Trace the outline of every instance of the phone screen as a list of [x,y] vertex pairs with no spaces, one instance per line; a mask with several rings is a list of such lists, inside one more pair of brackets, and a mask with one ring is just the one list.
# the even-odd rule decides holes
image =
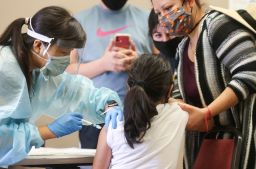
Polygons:
[[127,35],[117,35],[115,38],[115,46],[122,48],[129,49],[130,47],[130,37]]

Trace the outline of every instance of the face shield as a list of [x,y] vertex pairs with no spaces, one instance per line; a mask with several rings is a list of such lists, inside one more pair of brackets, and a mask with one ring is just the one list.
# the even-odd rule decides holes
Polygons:
[[[43,42],[47,43],[47,46],[44,47],[43,55],[44,57],[47,53],[48,57],[50,55],[46,52],[48,52],[49,48],[52,44],[56,45],[58,48],[65,49],[73,49],[70,54],[70,63],[66,70],[67,71],[72,74],[78,74],[79,70],[80,60],[78,53],[76,52],[76,48],[80,48],[84,47],[84,41],[74,40],[57,39],[53,37],[49,37],[36,32],[33,28],[32,25],[32,18],[30,18],[29,21],[29,27],[27,30],[27,35],[29,35],[29,36],[42,41]],[[54,57],[54,59],[56,58],[58,57]]]
[[[105,116],[101,110],[104,110],[105,106],[106,100],[119,100],[117,94],[111,91],[111,90],[95,88],[90,80],[82,76],[74,76],[69,73],[77,74],[79,69],[79,64],[80,60],[78,54],[76,50],[72,50],[70,54],[70,64],[66,71],[68,70],[69,74],[64,72],[61,76],[50,76],[47,80],[43,79],[42,74],[38,75],[38,72],[34,72],[34,74],[37,74],[39,78],[34,78],[33,85],[33,95],[31,98],[32,113],[31,122],[35,122],[39,118],[47,112],[47,115],[56,118],[60,116],[65,113],[76,112],[80,112],[87,121],[86,124],[91,123],[96,124],[103,123]],[[61,49],[71,49],[82,48],[85,42],[59,39],[57,39],[54,37],[48,37],[37,32],[33,29],[30,18],[30,26],[27,30],[27,35],[39,40],[45,43],[44,48],[43,54],[56,59],[61,56],[54,56],[53,52],[47,55],[47,52],[52,43]]]
[[[48,56],[47,60],[52,59],[49,64],[40,69],[46,70],[45,67],[49,68],[50,63],[55,63],[54,60],[58,60],[59,58],[63,58],[63,56],[53,56],[53,53],[49,54],[48,50],[52,43],[53,44],[62,49],[70,49],[74,48],[70,53],[70,63],[66,70],[69,73],[65,73],[61,76],[45,76],[44,73],[40,70],[39,78],[36,78],[34,82],[34,87],[33,96],[31,102],[33,113],[30,119],[31,122],[35,122],[37,120],[47,112],[47,116],[55,119],[65,113],[75,112],[79,112],[83,114],[84,118],[88,120],[85,123],[85,125],[89,125],[94,124],[103,123],[105,115],[101,115],[102,112],[100,110],[105,107],[104,100],[101,101],[100,98],[104,98],[103,93],[92,91],[95,89],[92,85],[91,81],[87,80],[82,76],[74,76],[69,74],[78,74],[79,69],[80,61],[76,48],[80,48],[84,46],[84,42],[74,41],[68,40],[56,39],[53,37],[48,37],[39,33],[35,32],[32,26],[30,18],[30,28],[27,29],[27,35],[36,39],[40,40],[48,45],[43,44],[43,51],[41,55],[46,55]],[[51,70],[58,67],[62,67],[58,64],[52,64]],[[96,101],[95,104],[91,99]],[[95,112],[95,108],[97,113],[90,113]],[[100,94],[99,96],[96,94]]]

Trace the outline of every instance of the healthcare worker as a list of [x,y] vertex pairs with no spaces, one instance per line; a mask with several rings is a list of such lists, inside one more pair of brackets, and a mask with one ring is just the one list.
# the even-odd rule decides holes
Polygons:
[[[114,92],[106,88],[94,88],[91,81],[84,77],[78,75],[63,73],[70,62],[69,54],[73,48],[79,48],[83,47],[86,39],[85,33],[80,25],[65,9],[55,6],[51,6],[42,9],[36,13],[33,17],[27,19],[23,18],[17,19],[9,25],[0,38],[0,138],[0,167],[6,167],[19,161],[26,157],[32,146],[39,147],[43,144],[46,139],[64,136],[82,128],[82,118],[86,119],[94,124],[103,122],[105,115],[103,112],[108,102],[115,102],[121,105],[118,95]],[[58,118],[47,126],[36,127],[31,120],[36,120],[41,114],[46,114]],[[110,119],[115,120],[118,113],[122,114],[118,106],[108,111],[105,123],[108,124]],[[22,34],[22,27],[27,25],[27,32]]]

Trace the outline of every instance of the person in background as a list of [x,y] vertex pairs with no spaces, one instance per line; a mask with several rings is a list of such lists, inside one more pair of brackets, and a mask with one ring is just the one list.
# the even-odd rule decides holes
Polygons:
[[160,52],[160,56],[165,57],[170,63],[173,69],[176,70],[177,68],[178,63],[178,59],[176,56],[176,50],[178,46],[182,39],[182,37],[171,37],[160,25],[158,20],[158,16],[155,13],[153,8],[150,12],[148,20],[149,34],[151,37],[155,46]]
[[171,169],[176,169],[180,150],[182,147],[182,141],[185,136],[185,129],[188,119],[188,114],[180,108],[177,103],[167,103],[173,86],[172,77],[172,70],[169,63],[165,59],[151,55],[141,55],[134,63],[128,73],[128,82],[129,89],[124,102],[124,121],[118,121],[117,128],[113,130],[109,127],[105,127],[101,130],[95,158],[93,164],[93,169],[133,169],[137,168],[154,169],[162,169],[166,168]]
[[[63,73],[70,62],[70,53],[72,49],[84,47],[86,35],[78,21],[68,13],[65,9],[55,6],[50,6],[39,10],[32,18],[20,18],[13,21],[2,34],[0,38],[0,143],[0,167],[7,167],[21,160],[26,157],[32,146],[38,147],[42,146],[45,140],[64,136],[79,130],[82,128],[82,122],[83,118],[93,123],[102,123],[104,119],[105,115],[101,115],[108,101],[115,101],[121,106],[121,102],[117,94],[109,89],[103,88],[98,89],[93,86],[90,80],[82,76]],[[37,127],[29,120],[38,117],[43,114],[50,115],[57,119],[48,125]],[[113,114],[116,117],[112,118],[114,124],[118,112],[121,117],[122,113],[117,107],[108,111],[106,119],[110,120]],[[22,27],[27,25],[27,32],[22,34]]]
[[[79,74],[86,76],[92,79],[96,87],[106,87],[116,91],[122,100],[123,100],[127,90],[126,82],[127,80],[127,71],[134,59],[136,59],[138,54],[145,53],[150,53],[153,45],[151,39],[148,35],[148,29],[147,25],[148,13],[132,5],[127,4],[127,0],[102,0],[101,3],[79,13],[75,16],[80,23],[87,34],[87,42],[84,48],[78,50],[78,54],[81,59]],[[84,126],[79,135],[82,148],[96,148],[99,132],[101,130],[91,127]],[[127,49],[123,49],[116,47],[114,37],[116,33],[129,34],[131,39],[131,48]],[[72,70],[72,65],[69,66],[68,71]]]
[[148,20],[149,34],[153,40],[153,42],[155,46],[160,52],[160,57],[163,57],[167,59],[171,65],[173,69],[173,80],[174,85],[173,89],[177,89],[172,92],[172,96],[169,101],[171,101],[175,98],[176,100],[181,98],[179,91],[177,90],[178,86],[177,73],[177,68],[179,60],[176,53],[177,53],[177,48],[183,37],[171,37],[168,32],[167,32],[163,29],[159,23],[158,18],[159,17],[155,14],[154,9],[152,9],[149,16]]
[[179,58],[178,75],[178,79],[179,89],[185,103],[181,105],[182,109],[189,113],[189,118],[187,130],[191,131],[187,133],[186,152],[185,164],[186,168],[192,168],[204,134],[203,132],[210,130],[214,126],[232,126],[237,128],[242,132],[243,142],[239,168],[255,168],[256,164],[255,153],[255,141],[256,97],[256,83],[255,79],[256,75],[256,65],[255,31],[234,20],[228,16],[210,8],[202,1],[198,0],[151,0],[155,11],[158,16],[160,24],[170,35],[175,37],[186,36],[179,46],[177,54]]

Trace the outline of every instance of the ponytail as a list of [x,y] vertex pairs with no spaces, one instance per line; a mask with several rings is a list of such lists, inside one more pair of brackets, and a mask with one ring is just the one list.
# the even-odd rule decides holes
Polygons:
[[125,98],[124,103],[124,132],[128,145],[132,148],[134,148],[133,144],[142,142],[147,130],[151,127],[151,120],[154,116],[158,114],[156,107],[157,104],[161,103],[165,103],[169,92],[170,87],[172,84],[172,74],[170,65],[167,60],[157,56],[149,54],[144,54],[137,58],[133,63],[128,73],[128,78],[127,83],[130,88]]
[[151,128],[151,118],[156,115],[158,114],[155,105],[148,96],[145,91],[142,87],[138,85],[133,85],[135,86],[131,87],[126,96],[124,102],[124,118],[125,122],[124,127],[124,131],[125,137],[129,146],[134,149],[133,143],[141,143],[143,138],[146,133],[147,129]]
[[26,23],[26,19],[24,18],[21,18],[14,20],[6,29],[3,33],[0,38],[0,45],[5,46],[11,46],[11,48],[14,54],[23,73],[26,79],[27,85],[28,85],[28,89],[30,89],[31,83],[31,76],[29,72],[29,58],[30,48],[32,45],[33,41],[31,39],[30,43],[25,41],[26,34],[22,34],[22,26]]

